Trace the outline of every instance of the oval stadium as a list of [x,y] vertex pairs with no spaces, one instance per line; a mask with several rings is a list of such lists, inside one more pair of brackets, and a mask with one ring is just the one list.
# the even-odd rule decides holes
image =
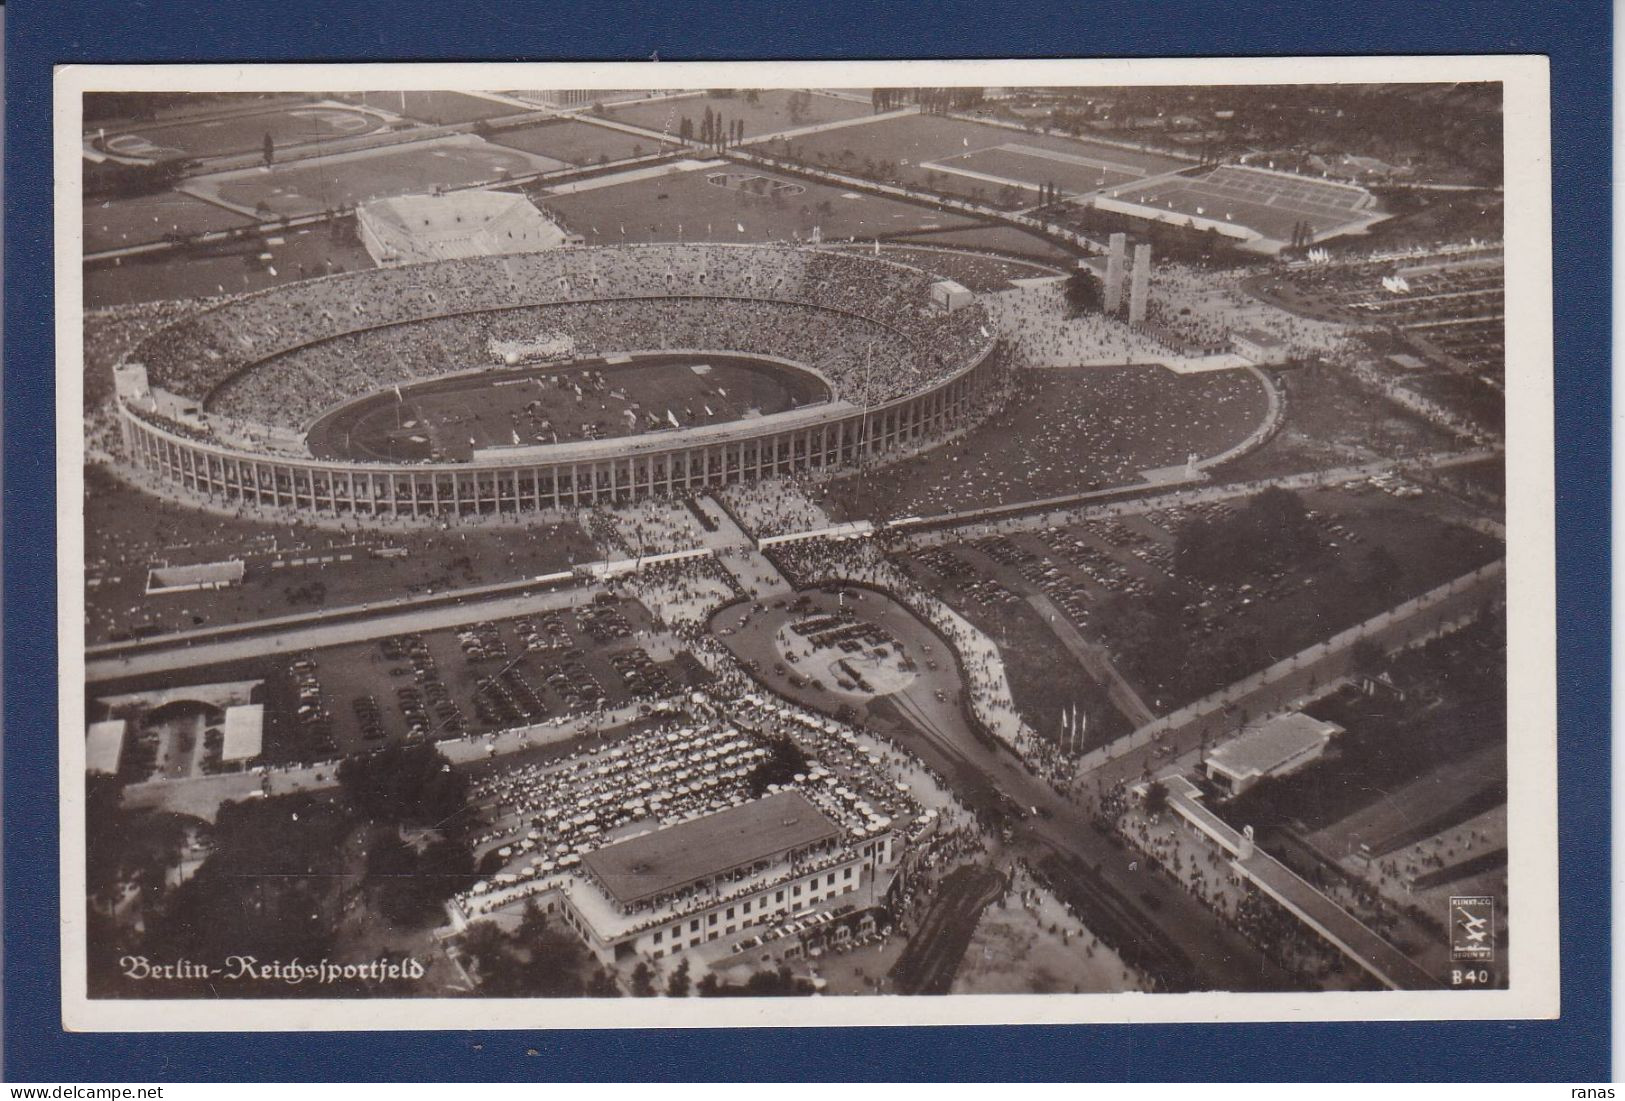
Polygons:
[[469,516],[606,503],[881,459],[917,450],[975,422],[991,406],[1002,364],[985,308],[939,278],[900,264],[855,253],[781,246],[679,244],[576,248],[436,262],[322,277],[239,298],[158,331],[137,345],[114,370],[125,448],[161,483],[213,498],[352,517]]

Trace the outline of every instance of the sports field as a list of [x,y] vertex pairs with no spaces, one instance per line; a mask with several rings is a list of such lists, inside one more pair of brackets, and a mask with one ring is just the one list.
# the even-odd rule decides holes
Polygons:
[[739,242],[804,239],[818,226],[826,241],[850,237],[867,238],[930,228],[962,228],[977,225],[971,219],[881,197],[763,173],[768,181],[795,183],[805,190],[792,196],[784,189],[770,195],[709,182],[709,176],[723,174],[721,168],[692,170],[567,194],[538,196],[548,209],[564,217],[572,231],[583,235],[589,245],[673,240]]
[[1326,235],[1369,220],[1369,196],[1362,189],[1231,166],[1222,166],[1203,176],[1174,178],[1144,188],[1128,186],[1107,193],[1119,201],[1143,205],[1162,214],[1194,216],[1250,228],[1271,241],[1290,241],[1295,224],[1306,220],[1316,235]]
[[388,92],[367,92],[351,97],[368,106],[434,125],[452,125],[484,119],[524,113],[524,107],[485,98],[481,96],[449,91],[392,91]]
[[597,361],[487,373],[429,382],[403,390],[400,400],[390,391],[337,411],[314,426],[307,441],[313,453],[322,458],[388,461],[469,460],[474,449],[610,438],[715,424],[778,412],[828,398],[828,392],[814,376],[744,357],[660,356],[612,365]]
[[707,94],[675,97],[609,109],[607,115],[614,120],[658,132],[677,135],[683,117],[690,120],[697,134],[707,107],[728,121],[743,120],[747,140],[782,131],[865,116],[873,113],[870,103],[838,98],[813,92],[803,99],[804,110],[791,114],[792,90],[759,90],[756,103],[751,103],[743,91],[727,97]]
[[618,160],[655,152],[659,142],[652,138],[643,138],[627,132],[572,119],[562,119],[493,134],[490,139],[493,143],[575,165],[585,165]]
[[[1079,190],[1107,172],[1124,180],[1140,179],[1184,167],[1189,163],[1159,154],[1080,139],[1028,133],[1010,128],[934,115],[912,114],[763,144],[761,151],[841,171],[865,173],[881,165],[892,165],[901,181],[944,193],[978,198],[990,202],[999,202],[1000,183],[948,170],[957,165],[971,171],[1018,181],[1012,205],[1033,201],[1031,186],[1051,180],[1066,190]],[[979,160],[959,161],[979,154]]]
[[491,145],[469,134],[446,138],[262,168],[251,168],[189,180],[186,190],[253,212],[262,202],[276,217],[305,214],[397,195],[433,192],[436,187],[455,188],[494,182],[563,166],[560,161]]
[[383,122],[378,116],[351,108],[315,105],[280,108],[268,111],[149,125],[108,135],[98,144],[114,155],[144,158],[175,156],[203,158],[260,151],[267,134],[278,149],[321,141],[359,136],[379,129]]
[[165,234],[173,232],[187,235],[248,224],[252,219],[184,194],[168,191],[134,198],[101,201],[91,200],[84,203],[84,252],[88,254],[161,240]]

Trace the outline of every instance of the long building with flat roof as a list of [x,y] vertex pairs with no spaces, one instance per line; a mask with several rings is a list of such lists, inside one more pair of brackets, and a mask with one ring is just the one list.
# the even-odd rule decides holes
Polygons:
[[764,862],[792,859],[799,850],[840,838],[841,829],[797,791],[787,791],[601,848],[584,857],[583,864],[621,905],[637,905],[714,877],[726,877]]

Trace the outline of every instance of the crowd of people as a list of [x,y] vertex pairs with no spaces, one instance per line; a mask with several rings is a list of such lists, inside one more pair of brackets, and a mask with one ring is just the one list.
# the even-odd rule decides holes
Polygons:
[[1011,414],[1002,421],[1005,431],[975,431],[915,459],[904,459],[892,470],[852,472],[828,489],[875,519],[914,515],[931,516],[967,508],[1003,505],[1134,483],[1145,470],[1184,466],[1193,451],[1200,462],[1240,444],[1266,424],[1270,398],[1254,374],[1243,370],[1211,371],[1182,376],[1147,367],[1100,367],[1062,374],[1034,371],[1019,375]]
[[204,401],[230,415],[294,427],[334,402],[415,379],[487,364],[490,340],[520,340],[545,331],[571,335],[578,354],[661,348],[714,348],[777,356],[813,365],[834,381],[840,397],[861,405],[898,397],[948,374],[990,343],[991,332],[980,306],[945,312],[932,303],[930,275],[852,252],[779,246],[749,247],[689,244],[563,250],[427,264],[314,279],[241,298],[178,322],[142,341],[129,356],[147,367],[151,385]]
[[1015,355],[1019,366],[1084,366],[1164,362],[1167,351],[1149,335],[1101,313],[1086,312],[1073,316],[1066,302],[1063,283],[1050,283],[1023,287],[982,297],[997,329]]
[[826,513],[808,496],[803,487],[810,482],[812,476],[804,474],[779,478],[769,482],[739,483],[726,487],[715,494],[729,509],[745,529],[758,538],[816,530],[828,527],[831,522]]
[[636,571],[617,575],[606,584],[616,594],[634,597],[650,609],[657,622],[691,644],[703,637],[705,624],[719,607],[745,594],[731,573],[710,554],[642,565]]

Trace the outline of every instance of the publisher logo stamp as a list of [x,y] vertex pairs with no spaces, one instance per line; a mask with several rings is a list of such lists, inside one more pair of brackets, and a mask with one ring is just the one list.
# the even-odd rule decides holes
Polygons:
[[1483,962],[1493,961],[1495,948],[1495,900],[1488,896],[1452,896],[1449,901],[1449,915],[1451,960]]

